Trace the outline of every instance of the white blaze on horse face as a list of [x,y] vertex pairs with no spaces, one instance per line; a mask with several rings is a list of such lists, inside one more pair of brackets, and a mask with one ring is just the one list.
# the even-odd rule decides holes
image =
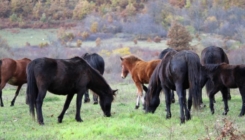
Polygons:
[[123,79],[127,77],[124,75],[124,66],[122,64],[122,66],[121,78],[123,78]]

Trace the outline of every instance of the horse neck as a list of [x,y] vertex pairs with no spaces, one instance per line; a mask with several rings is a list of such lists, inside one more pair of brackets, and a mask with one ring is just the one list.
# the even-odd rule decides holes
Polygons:
[[90,89],[99,95],[100,95],[102,91],[107,91],[111,88],[110,87],[103,77],[103,76],[98,73],[100,72],[95,71],[97,72],[90,72],[93,73],[89,75],[91,75],[90,77],[91,79],[89,85],[90,85]]
[[133,62],[127,63],[126,69],[127,67],[128,71],[130,71],[131,74],[132,69],[135,68],[136,64],[142,61],[138,60]]

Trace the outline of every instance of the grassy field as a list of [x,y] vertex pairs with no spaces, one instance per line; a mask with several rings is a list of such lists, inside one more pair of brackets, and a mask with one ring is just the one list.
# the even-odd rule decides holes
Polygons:
[[[82,105],[81,116],[84,122],[80,123],[75,121],[75,98],[72,102],[63,119],[63,123],[59,124],[57,122],[57,118],[61,111],[65,100],[65,96],[59,96],[47,93],[43,106],[44,126],[39,126],[37,122],[30,117],[29,108],[25,103],[25,96],[26,88],[22,89],[20,94],[17,99],[14,107],[10,107],[10,103],[13,97],[16,88],[8,85],[3,91],[3,100],[5,107],[0,108],[0,140],[13,140],[17,139],[30,140],[36,140],[49,139],[56,140],[65,139],[69,140],[82,139],[90,140],[102,139],[106,140],[131,139],[150,139],[187,140],[208,139],[206,138],[214,139],[218,138],[227,127],[223,127],[226,123],[222,120],[226,119],[233,124],[232,125],[229,130],[233,130],[234,134],[245,133],[244,121],[244,117],[238,117],[242,104],[240,95],[238,90],[232,90],[232,99],[229,103],[230,110],[227,116],[222,115],[223,109],[223,105],[220,93],[216,95],[215,114],[211,115],[208,105],[208,99],[205,93],[203,96],[205,104],[208,106],[200,111],[192,111],[192,119],[181,126],[179,116],[179,106],[178,102],[171,105],[172,114],[172,118],[167,120],[165,117],[165,106],[163,93],[161,96],[161,103],[154,114],[145,114],[142,108],[135,110],[136,92],[136,88],[130,77],[124,80],[115,80],[115,75],[111,75],[106,72],[105,77],[111,85],[113,89],[119,89],[119,90],[112,105],[112,117],[107,118],[103,117],[103,113],[99,105],[93,105],[93,103],[87,103]],[[27,41],[32,45],[36,45],[48,39],[47,34],[56,32],[45,30],[46,31],[26,29],[14,34],[9,30],[0,30],[0,35],[6,39],[7,39],[11,47],[19,46],[20,47],[24,45]],[[101,42],[105,44],[109,44],[113,46],[120,46],[121,43],[124,46],[138,46],[143,48],[158,49],[160,50],[166,46],[166,42],[164,41],[160,43],[149,43],[139,41],[137,45],[133,44],[133,42],[119,42],[123,40],[109,39]],[[95,42],[85,42],[83,46],[93,46]],[[34,39],[30,39],[31,35]]]
[[[94,105],[90,102],[82,105],[81,115],[84,122],[80,123],[75,121],[75,100],[74,98],[61,124],[57,124],[57,118],[62,109],[65,100],[65,96],[59,96],[48,93],[43,104],[44,126],[39,126],[37,122],[33,120],[29,114],[29,108],[25,103],[25,87],[21,92],[14,107],[10,107],[10,102],[14,95],[15,89],[11,88],[6,88],[3,92],[3,100],[6,106],[0,109],[0,140],[17,139],[23,139],[27,140],[32,139],[70,139],[103,139],[107,140],[126,139],[166,139],[177,140],[202,139],[209,138],[214,139],[218,137],[224,127],[224,123],[223,119],[226,119],[233,123],[232,126],[238,135],[238,132],[245,133],[244,122],[244,117],[238,117],[241,106],[241,98],[237,90],[232,90],[232,99],[229,103],[230,110],[227,116],[221,115],[223,111],[223,104],[221,100],[220,93],[216,94],[215,114],[211,115],[209,108],[207,107],[199,111],[192,111],[192,119],[181,125],[179,118],[179,107],[178,103],[172,104],[172,119],[165,119],[165,110],[164,97],[161,93],[161,104],[156,110],[155,114],[145,114],[141,107],[140,109],[134,110],[136,97],[135,93],[136,89],[133,83],[123,83],[112,84],[112,89],[120,89],[112,105],[112,117],[104,117],[99,105]],[[204,101],[207,106],[208,104],[208,99],[204,93]]]

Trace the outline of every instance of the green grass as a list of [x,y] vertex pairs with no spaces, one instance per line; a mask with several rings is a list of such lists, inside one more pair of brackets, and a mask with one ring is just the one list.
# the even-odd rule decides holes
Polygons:
[[[194,139],[203,139],[208,137],[208,135],[213,139],[218,137],[224,125],[223,119],[226,118],[233,122],[234,127],[241,132],[245,134],[244,121],[244,117],[238,117],[242,103],[241,98],[237,90],[232,90],[232,99],[229,103],[230,110],[227,116],[221,115],[223,111],[223,105],[220,94],[219,92],[216,96],[215,114],[211,115],[209,108],[207,107],[199,111],[192,111],[192,119],[184,124],[180,125],[179,114],[179,106],[177,102],[171,105],[172,115],[172,119],[165,119],[165,110],[164,97],[161,93],[161,103],[154,114],[145,114],[142,107],[135,111],[136,89],[133,83],[125,84],[119,83],[112,85],[112,89],[119,89],[119,90],[112,105],[112,117],[104,117],[99,105],[93,105],[93,103],[87,103],[82,105],[81,114],[83,122],[81,123],[75,121],[75,97],[73,100],[63,119],[63,123],[59,124],[57,122],[57,118],[63,107],[65,96],[59,96],[48,93],[43,104],[43,113],[45,125],[40,127],[37,122],[33,120],[29,114],[29,108],[25,103],[25,89],[23,89],[17,99],[14,107],[10,107],[10,102],[14,95],[15,89],[10,88],[3,90],[3,100],[6,107],[0,108],[0,139],[23,139],[27,140],[32,139],[54,139],[86,139],[90,140],[102,139],[106,140],[127,139],[166,139],[177,140],[181,139],[185,140]],[[205,94],[203,95],[205,104],[208,105],[208,100]]]
[[[2,38],[6,39],[8,43],[11,47],[21,47],[26,45],[26,42],[30,43],[32,45],[38,45],[41,43],[49,43],[49,37],[55,37],[56,39],[56,29],[34,29],[36,30],[30,29],[19,29],[15,28],[17,29],[4,29],[0,30],[0,36],[2,36]],[[17,33],[13,33],[12,31],[15,30],[20,32]]]

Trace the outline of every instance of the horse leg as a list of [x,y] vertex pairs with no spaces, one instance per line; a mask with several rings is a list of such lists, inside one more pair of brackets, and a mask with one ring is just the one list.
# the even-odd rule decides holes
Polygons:
[[43,99],[44,99],[46,95],[46,91],[48,90],[44,89],[39,89],[38,94],[36,101],[36,110],[38,121],[38,122],[40,125],[44,125],[43,117],[42,110]]
[[181,123],[185,123],[184,108],[185,103],[184,102],[184,97],[185,99],[184,95],[184,91],[182,85],[182,84],[177,83],[176,85],[175,83],[176,91],[177,93],[179,98],[180,112],[180,119]]
[[218,88],[214,88],[209,92],[208,96],[209,94],[209,102],[211,113],[214,114],[214,101],[215,103],[214,99],[214,95],[220,90]]
[[81,108],[83,95],[86,90],[87,89],[83,89],[81,90],[77,93],[76,108],[76,113],[75,118],[77,121],[78,122],[82,122],[82,120],[80,114],[80,110]]
[[191,98],[192,100],[192,96],[189,94],[188,102],[188,106],[187,108],[186,99],[186,90],[183,90],[183,95],[184,99],[183,106],[184,104],[185,114],[186,120],[190,120],[191,118],[190,112],[191,106],[190,107],[189,109],[189,105],[191,99],[191,103],[192,105],[192,101]]
[[2,81],[0,89],[0,103],[1,107],[5,107],[4,106],[2,99],[2,90],[5,86],[7,84]]
[[63,118],[66,111],[69,107],[71,101],[74,95],[75,94],[68,94],[64,105],[63,108],[63,109],[61,113],[58,117],[58,123],[62,123]]
[[162,89],[165,95],[166,110],[167,112],[166,117],[167,119],[171,118],[171,90],[168,88],[162,85]]
[[93,92],[93,96],[94,104],[98,104],[98,95],[94,93]]
[[239,87],[239,90],[242,97],[242,107],[241,111],[239,115],[239,117],[243,116],[245,113],[245,87]]
[[144,105],[144,101],[143,94],[142,96],[143,91],[141,83],[136,82],[138,83],[136,83],[137,91],[137,97],[135,109],[138,109],[140,105],[140,98],[141,100]]
[[90,102],[89,93],[88,89],[85,93],[85,96],[84,103],[86,103]]
[[0,104],[2,108],[4,105],[2,99],[2,89],[0,89]]
[[229,110],[228,103],[228,99],[229,89],[225,87],[222,89],[221,90],[222,95],[224,104],[224,110],[223,115],[227,115],[227,114]]
[[175,103],[174,92],[175,91],[171,90],[171,103]]
[[15,95],[12,101],[11,102],[11,106],[14,106],[15,101],[17,97],[22,86],[23,85],[19,85],[17,88]]

